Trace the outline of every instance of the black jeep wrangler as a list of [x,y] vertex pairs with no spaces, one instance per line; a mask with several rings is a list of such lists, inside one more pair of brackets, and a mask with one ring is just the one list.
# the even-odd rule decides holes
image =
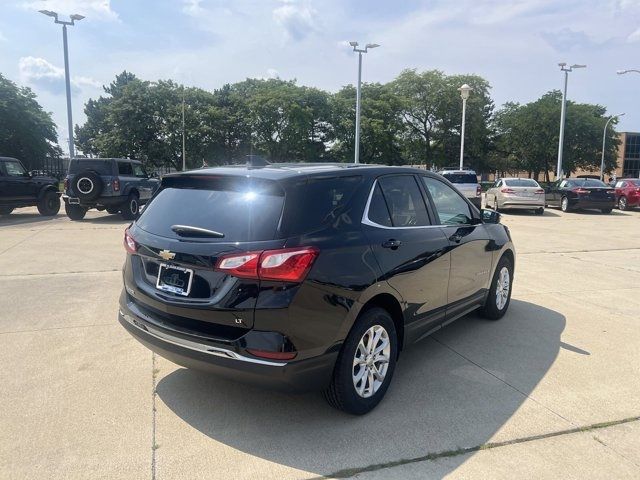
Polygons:
[[134,220],[138,215],[140,206],[146,203],[152,196],[159,184],[159,180],[148,175],[140,161],[128,159],[104,158],[77,158],[70,161],[68,173],[64,181],[64,188],[63,199],[65,203],[65,210],[70,220],[82,220],[88,209],[95,208],[100,211],[106,210],[110,214],[120,213],[125,220]]
[[30,174],[22,163],[17,159],[9,157],[0,157],[0,215],[8,215],[16,208],[32,206],[37,206],[39,213],[45,216],[52,216],[57,214],[60,208],[60,199],[58,189],[58,180],[51,177]]

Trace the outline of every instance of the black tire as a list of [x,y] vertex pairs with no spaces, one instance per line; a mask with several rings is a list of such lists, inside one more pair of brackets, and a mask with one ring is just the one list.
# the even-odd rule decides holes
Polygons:
[[[373,307],[360,314],[343,345],[334,368],[333,376],[329,386],[324,393],[326,400],[335,408],[356,415],[362,415],[367,413],[377,406],[384,396],[391,381],[395,368],[398,351],[398,342],[394,323],[388,312],[381,308]],[[376,326],[381,327],[386,331],[390,348],[389,360],[383,380],[373,394],[367,398],[360,395],[356,390],[353,377],[355,368],[370,368],[367,363],[354,368],[354,361],[360,341],[367,332]]]
[[568,200],[569,199],[565,196],[561,198],[560,207],[563,212],[569,212],[570,210]]
[[609,208],[605,208],[601,209],[601,212],[604,214],[609,214],[611,213],[613,209],[610,206]]
[[14,209],[13,207],[0,207],[0,215],[7,215],[11,214]]
[[535,213],[537,215],[543,215],[544,213],[544,209],[545,208],[541,207],[537,209],[536,208]]
[[121,206],[121,214],[123,219],[128,220],[134,220],[138,217],[139,213],[139,196],[135,193],[130,193],[128,197],[126,202]]
[[112,214],[119,214],[120,212],[120,211],[119,207],[107,207],[106,209],[107,213]]
[[82,220],[86,216],[87,209],[78,205],[69,204],[65,203],[65,211],[67,215],[71,220],[76,221]]
[[[485,303],[480,312],[481,312],[482,316],[491,320],[497,320],[503,317],[509,307],[511,296],[513,281],[513,266],[509,258],[504,255],[498,262]],[[507,269],[509,277],[508,293],[507,295],[506,302],[501,306],[498,305],[497,294],[498,285],[501,273],[504,267]]]
[[60,208],[60,198],[57,192],[49,190],[45,192],[42,197],[38,203],[37,207],[40,214],[44,216],[54,216],[59,212]]
[[499,212],[500,212],[500,210],[497,197],[494,200],[494,211]]
[[71,185],[77,197],[84,201],[92,201],[99,197],[102,192],[104,186],[101,177],[95,172],[90,170],[86,170],[81,172],[74,177]]
[[617,206],[619,210],[624,211],[628,209],[628,204],[627,200],[625,196],[621,196],[618,200],[618,204]]

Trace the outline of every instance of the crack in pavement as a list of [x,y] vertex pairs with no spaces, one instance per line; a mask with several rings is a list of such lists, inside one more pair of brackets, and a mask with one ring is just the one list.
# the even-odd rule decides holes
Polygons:
[[619,248],[597,249],[571,250],[569,251],[544,251],[521,252],[517,252],[518,256],[523,255],[534,255],[538,254],[553,255],[558,255],[578,253],[602,252],[606,252],[631,251],[640,250],[640,247],[628,247],[624,248]]
[[122,270],[122,266],[118,268],[108,269],[104,270],[84,271],[55,272],[37,273],[10,274],[4,275],[0,274],[0,278],[12,278],[21,277],[44,276],[65,275],[88,274],[103,273],[118,272]]
[[44,228],[36,230],[33,234],[28,236],[14,244],[4,250],[0,252],[0,256],[4,254],[15,247],[20,245],[32,238],[43,231],[47,230],[48,227],[44,227]]
[[156,390],[157,386],[157,375],[159,371],[156,367],[156,356],[155,352],[152,352],[152,440],[151,447],[152,451],[151,458],[151,480],[156,480],[156,471],[157,459],[156,452],[159,446],[156,442],[156,430],[157,410],[156,406],[157,392]]
[[543,434],[534,435],[498,442],[491,442],[469,447],[430,453],[421,456],[358,467],[343,469],[327,475],[306,478],[308,480],[320,480],[338,478],[349,478],[362,473],[372,472],[399,466],[427,461],[432,461],[440,458],[453,457],[475,452],[535,441],[566,435],[591,431],[633,422],[640,421],[640,416],[635,416],[617,420],[592,424],[580,427],[576,427]]
[[64,330],[82,328],[86,328],[106,326],[115,326],[116,324],[112,322],[108,323],[104,323],[85,325],[67,326],[55,327],[51,327],[38,329],[24,330],[8,331],[0,332],[0,335],[10,334],[29,333],[34,333],[47,331]]

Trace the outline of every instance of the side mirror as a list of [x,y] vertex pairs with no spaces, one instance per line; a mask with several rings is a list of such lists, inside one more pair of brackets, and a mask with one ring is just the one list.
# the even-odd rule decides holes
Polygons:
[[483,223],[490,224],[497,224],[501,222],[501,214],[493,210],[483,209],[481,211]]

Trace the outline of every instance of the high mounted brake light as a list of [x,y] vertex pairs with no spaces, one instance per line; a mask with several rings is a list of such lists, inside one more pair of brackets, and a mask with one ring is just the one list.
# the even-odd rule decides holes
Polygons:
[[240,254],[233,254],[220,257],[214,269],[237,277],[300,283],[306,276],[319,253],[318,249],[314,247],[298,247],[294,248],[262,251],[244,252]]

